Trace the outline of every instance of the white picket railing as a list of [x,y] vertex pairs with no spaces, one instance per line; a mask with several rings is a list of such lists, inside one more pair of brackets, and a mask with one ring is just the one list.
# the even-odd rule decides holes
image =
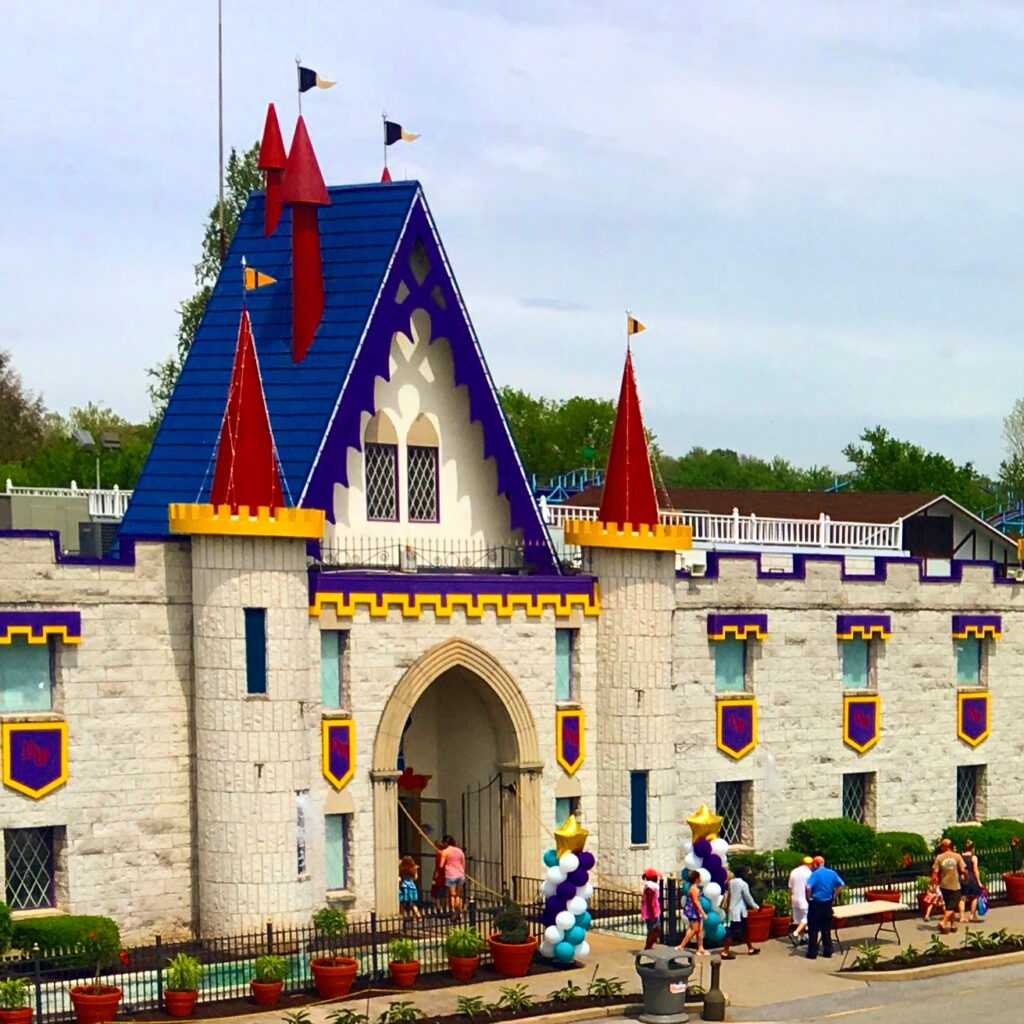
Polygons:
[[[888,524],[836,521],[824,514],[815,519],[743,516],[735,508],[731,515],[671,510],[662,510],[659,515],[661,524],[682,524],[692,526],[694,544],[709,547],[732,545],[755,547],[845,549],[896,552],[902,551],[902,531],[900,522]],[[541,510],[548,525],[560,527],[570,520],[598,520],[598,508],[552,504],[541,501]]]
[[90,518],[121,520],[134,491],[128,490],[120,490],[116,485],[110,489],[79,488],[74,480],[69,488],[15,486],[8,477],[5,490],[5,494],[40,498],[87,499]]

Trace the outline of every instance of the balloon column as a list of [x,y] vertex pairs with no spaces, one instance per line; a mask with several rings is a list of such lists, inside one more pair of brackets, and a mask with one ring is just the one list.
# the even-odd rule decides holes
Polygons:
[[583,960],[591,952],[585,936],[592,922],[588,907],[593,890],[588,874],[596,862],[593,854],[583,849],[589,833],[578,825],[574,816],[570,816],[561,829],[555,831],[556,848],[545,851],[543,858],[547,874],[540,890],[545,900],[542,920],[545,927],[544,937],[539,947],[540,954],[561,963]]
[[706,914],[704,925],[704,937],[711,942],[721,942],[726,937],[727,923],[721,907],[724,889],[727,882],[728,843],[717,835],[723,818],[712,813],[706,804],[702,804],[694,814],[686,820],[691,830],[692,839],[684,842],[684,866],[687,872],[696,870],[701,876],[701,904]]

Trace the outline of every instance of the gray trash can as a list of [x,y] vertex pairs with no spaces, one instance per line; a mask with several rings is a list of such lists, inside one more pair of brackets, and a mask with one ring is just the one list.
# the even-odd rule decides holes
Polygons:
[[685,1011],[686,988],[694,969],[693,953],[662,945],[655,945],[652,949],[634,951],[636,971],[642,982],[644,1006],[644,1013],[638,1018],[646,1024],[682,1024],[689,1019]]

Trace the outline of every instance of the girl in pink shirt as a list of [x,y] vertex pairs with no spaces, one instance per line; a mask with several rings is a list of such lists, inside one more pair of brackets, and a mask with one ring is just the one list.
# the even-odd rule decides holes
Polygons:
[[456,845],[453,837],[446,835],[442,841],[445,845],[441,853],[441,862],[444,870],[445,884],[448,894],[448,907],[453,917],[457,917],[462,905],[462,891],[465,880],[465,852]]

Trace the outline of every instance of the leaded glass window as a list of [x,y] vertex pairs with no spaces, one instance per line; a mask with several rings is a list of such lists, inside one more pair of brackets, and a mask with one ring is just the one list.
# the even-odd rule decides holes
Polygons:
[[973,822],[979,820],[978,813],[978,785],[980,769],[978,765],[957,766],[956,805],[956,821],[961,822]]
[[414,522],[435,522],[439,520],[438,497],[438,449],[434,447],[425,447],[409,445],[408,450],[408,475],[409,519]]
[[867,776],[863,773],[843,774],[842,787],[842,817],[849,819],[862,824],[866,823],[867,793]]
[[719,830],[719,836],[731,845],[741,842],[742,824],[743,782],[718,782],[716,786],[716,814],[722,817],[722,821]]
[[368,520],[389,521],[398,521],[397,444],[366,443],[365,448],[365,465],[367,516]]
[[54,906],[54,830],[49,828],[6,829],[4,835],[5,847],[6,901],[12,910],[30,910]]

